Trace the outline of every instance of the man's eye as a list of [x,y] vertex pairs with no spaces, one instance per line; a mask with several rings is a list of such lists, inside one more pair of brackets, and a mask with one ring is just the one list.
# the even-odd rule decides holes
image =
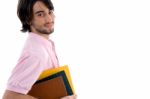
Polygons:
[[53,14],[53,11],[49,11],[49,14]]
[[38,16],[43,16],[43,14],[41,13],[39,13]]

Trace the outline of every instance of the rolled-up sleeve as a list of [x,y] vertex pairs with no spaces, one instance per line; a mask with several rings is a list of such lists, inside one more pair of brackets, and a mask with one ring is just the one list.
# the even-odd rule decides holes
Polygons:
[[8,90],[24,94],[27,94],[29,90],[30,90],[32,86],[36,81],[43,70],[41,59],[41,58],[33,54],[29,53],[25,53],[19,58],[21,59],[19,59],[17,64],[13,70],[11,75],[9,79],[8,78],[7,89]]

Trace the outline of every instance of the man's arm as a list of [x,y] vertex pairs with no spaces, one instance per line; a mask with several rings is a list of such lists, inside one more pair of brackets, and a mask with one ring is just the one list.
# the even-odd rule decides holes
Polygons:
[[[12,91],[6,90],[2,99],[39,99],[34,97],[28,95],[17,93]],[[67,96],[60,99],[76,99],[78,97],[75,95],[70,95],[72,96]]]
[[2,99],[38,99],[36,98],[35,98],[31,96],[23,94],[22,94],[15,92],[7,90],[6,90],[4,94]]
[[77,99],[77,95],[69,95],[71,96],[67,96],[60,98],[63,99]]
[[26,95],[29,90],[30,90],[32,86],[36,81],[43,70],[43,68],[41,64],[44,64],[41,62],[41,58],[39,58],[34,54],[27,52],[23,54],[19,59],[17,64],[11,73],[11,75],[8,80],[6,90],[3,96],[3,99],[38,99],[31,96],[27,95]]

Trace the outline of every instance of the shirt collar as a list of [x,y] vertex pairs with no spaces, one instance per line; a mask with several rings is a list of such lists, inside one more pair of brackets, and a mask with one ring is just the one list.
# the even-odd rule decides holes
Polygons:
[[36,39],[38,41],[46,46],[52,45],[51,46],[53,45],[53,41],[49,39],[48,41],[46,38],[45,38],[35,33],[31,32],[29,32],[29,37]]

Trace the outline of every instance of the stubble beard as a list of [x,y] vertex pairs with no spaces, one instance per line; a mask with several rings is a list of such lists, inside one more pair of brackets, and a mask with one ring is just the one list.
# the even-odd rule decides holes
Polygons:
[[39,33],[44,34],[48,34],[49,35],[53,33],[54,31],[54,29],[49,30],[51,31],[44,30],[36,29]]
[[54,28],[50,30],[42,29],[36,28],[36,31],[42,34],[46,34],[49,35],[53,33],[54,32]]
[[[47,28],[45,23],[43,26],[33,25],[35,24],[32,25],[33,29],[34,30],[40,34],[45,34],[49,35],[53,33],[54,31],[54,26],[48,28],[48,26]],[[48,23],[47,22],[47,24],[48,24]]]

